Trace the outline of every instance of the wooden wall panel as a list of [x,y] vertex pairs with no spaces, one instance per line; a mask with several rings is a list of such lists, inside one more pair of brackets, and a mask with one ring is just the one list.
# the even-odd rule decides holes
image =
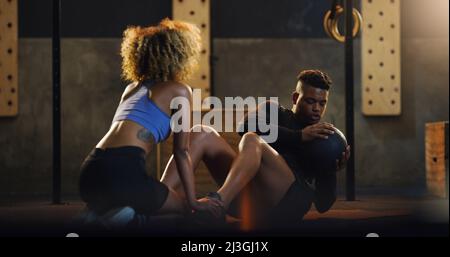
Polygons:
[[18,0],[0,0],[0,116],[14,116],[18,114],[18,33]]
[[362,15],[364,20],[362,30],[362,110],[364,115],[373,116],[392,116],[401,114],[401,35],[400,12],[400,0],[362,0]]

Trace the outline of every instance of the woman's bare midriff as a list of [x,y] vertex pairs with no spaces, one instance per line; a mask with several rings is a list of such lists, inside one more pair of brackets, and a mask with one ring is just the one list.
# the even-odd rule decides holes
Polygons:
[[96,146],[96,148],[104,149],[109,148],[116,148],[126,146],[136,146],[141,148],[148,154],[151,152],[154,144],[154,140],[152,136],[150,142],[144,142],[140,140],[137,136],[139,131],[144,128],[142,126],[132,121],[125,120],[123,121],[119,121],[114,123],[104,137],[100,141]]

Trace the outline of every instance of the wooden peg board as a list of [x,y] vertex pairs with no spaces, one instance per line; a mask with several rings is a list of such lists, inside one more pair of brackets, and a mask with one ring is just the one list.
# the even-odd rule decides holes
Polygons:
[[364,115],[379,116],[392,116],[401,114],[401,51],[400,0],[362,0],[361,8],[364,21],[362,32],[362,102],[362,110]]
[[0,116],[15,116],[18,112],[18,53],[17,55],[18,47],[18,23],[17,0],[0,0]]
[[192,23],[198,26],[201,30],[202,44],[202,48],[199,65],[199,69],[188,83],[190,85],[194,88],[202,89],[202,98],[210,96],[210,78],[211,74],[210,69],[210,56],[211,52],[210,41],[210,0],[173,0],[173,20],[180,20]]

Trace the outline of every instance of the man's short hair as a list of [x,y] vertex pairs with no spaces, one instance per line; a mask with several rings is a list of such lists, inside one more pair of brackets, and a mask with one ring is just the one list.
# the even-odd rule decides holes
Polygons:
[[[297,77],[297,81],[301,81],[302,86],[303,85],[307,85],[325,90],[329,90],[332,84],[332,82],[329,76],[325,73],[319,70],[304,70],[299,73]],[[301,92],[300,84],[298,84],[296,90],[297,92]]]

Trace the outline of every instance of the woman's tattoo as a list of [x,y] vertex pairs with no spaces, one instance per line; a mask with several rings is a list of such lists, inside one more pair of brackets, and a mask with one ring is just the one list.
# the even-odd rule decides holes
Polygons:
[[146,143],[152,142],[153,138],[153,136],[151,132],[144,128],[142,129],[140,129],[137,134],[138,139]]

